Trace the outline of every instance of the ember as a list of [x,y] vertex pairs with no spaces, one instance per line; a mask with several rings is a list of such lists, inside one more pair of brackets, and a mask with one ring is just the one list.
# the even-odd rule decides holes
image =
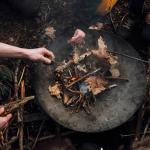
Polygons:
[[53,82],[49,87],[49,91],[51,95],[56,97],[57,99],[61,99],[65,107],[74,112],[78,112],[83,109],[86,113],[90,114],[91,109],[89,108],[96,103],[96,96],[107,90],[117,86],[116,84],[112,85],[109,81],[109,79],[120,79],[120,72],[118,68],[119,66],[117,59],[118,58],[114,56],[108,52],[107,47],[104,42],[101,36],[98,40],[98,44],[99,48],[96,50],[92,50],[84,52],[81,53],[77,47],[74,49],[70,59],[67,62],[66,60],[61,63],[61,65],[57,66],[55,70],[55,79]]

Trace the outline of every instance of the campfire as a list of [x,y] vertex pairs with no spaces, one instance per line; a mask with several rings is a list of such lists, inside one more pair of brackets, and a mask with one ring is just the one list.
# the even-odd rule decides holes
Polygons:
[[111,90],[112,88],[117,87],[117,84],[112,84],[111,80],[121,79],[120,76],[119,64],[117,60],[117,57],[108,52],[108,49],[102,37],[101,36],[98,40],[98,49],[81,51],[77,46],[75,46],[70,58],[67,60],[65,60],[55,68],[55,77],[52,83],[50,84],[49,89],[50,95],[56,97],[59,101],[60,99],[65,107],[73,112],[78,112],[82,110],[83,110],[88,114],[90,114],[91,110],[90,108],[95,104],[98,95],[103,93],[107,90]]

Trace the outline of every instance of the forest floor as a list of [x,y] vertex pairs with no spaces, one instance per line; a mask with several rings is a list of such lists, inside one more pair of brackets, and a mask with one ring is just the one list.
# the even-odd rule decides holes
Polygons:
[[[145,93],[145,100],[140,108],[130,120],[121,126],[112,130],[103,133],[89,134],[81,133],[69,130],[58,124],[49,117],[44,112],[36,100],[34,100],[25,105],[22,109],[17,109],[9,126],[5,130],[0,132],[1,145],[0,149],[9,149],[14,150],[23,148],[26,150],[34,149],[39,142],[41,143],[46,140],[46,144],[48,144],[50,140],[58,136],[70,138],[73,144],[77,146],[77,147],[83,143],[94,143],[106,150],[126,150],[130,149],[139,150],[150,150],[150,105],[149,98],[150,90],[149,92],[150,78],[150,67],[146,63],[145,67],[147,71],[147,78],[148,84],[147,93]],[[56,34],[66,32],[70,28],[74,31],[78,26],[78,22],[87,25],[89,17],[85,18],[83,14],[88,13],[83,9],[80,13],[80,17],[76,15],[74,7],[77,5],[74,0],[71,2],[66,0],[67,5],[63,6],[65,2],[61,0],[54,1],[44,0],[41,3],[41,10],[40,17],[33,19],[23,18],[15,12],[14,12],[4,4],[0,4],[0,41],[6,43],[22,47],[31,48],[43,46],[47,45],[46,40],[53,41],[54,36],[53,34],[56,29]],[[0,103],[9,103],[16,100],[16,99],[34,95],[34,89],[32,83],[32,73],[34,65],[31,61],[26,60],[6,59],[1,59],[1,64],[7,66],[14,74],[14,84],[11,95],[7,101]],[[116,34],[116,29],[122,24],[128,13],[128,4],[123,1],[120,1],[108,16],[98,18],[97,22],[100,22],[103,26],[102,30],[106,30],[112,33]],[[148,59],[148,50],[146,50],[145,46],[141,44],[138,46],[135,44],[137,40],[133,34],[132,40],[128,40],[136,49],[141,55],[142,59]],[[50,35],[48,37],[45,33],[45,29],[52,26]],[[150,7],[149,3],[145,3],[145,7]],[[62,12],[60,16],[57,15]]]

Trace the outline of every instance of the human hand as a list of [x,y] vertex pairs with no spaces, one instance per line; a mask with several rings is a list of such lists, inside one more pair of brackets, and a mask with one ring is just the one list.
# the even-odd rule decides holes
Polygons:
[[150,24],[150,11],[146,16],[145,18],[145,22],[148,24]]
[[29,49],[27,52],[27,58],[28,58],[33,61],[39,61],[44,63],[45,64],[50,64],[55,57],[53,53],[54,52],[52,52],[45,48],[37,48],[35,49]]
[[[7,126],[9,121],[12,117],[12,114],[8,114],[8,115],[4,117],[0,117],[0,129],[3,128]],[[2,106],[0,109],[0,114],[2,114],[4,112],[4,108]]]
[[77,44],[81,44],[83,42],[86,35],[82,30],[78,29],[77,29],[74,34],[72,38],[70,39],[70,43]]

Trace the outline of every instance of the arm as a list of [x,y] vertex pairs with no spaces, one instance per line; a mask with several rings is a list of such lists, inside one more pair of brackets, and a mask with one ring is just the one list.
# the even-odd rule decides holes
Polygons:
[[48,64],[50,64],[52,59],[54,59],[54,54],[50,51],[45,48],[40,48],[32,49],[20,48],[15,46],[7,45],[9,44],[0,43],[0,57],[4,57],[19,58],[25,58],[29,59],[33,61],[38,61]]
[[[29,59],[33,61],[38,61],[48,64],[50,64],[52,59],[54,59],[54,54],[50,51],[45,48],[40,48],[32,49],[20,48],[15,46],[7,45],[9,44],[0,43],[0,57],[4,57],[19,58],[25,58]],[[9,121],[12,117],[12,114],[8,114],[8,115],[4,117],[0,117],[0,129],[5,127],[7,126]],[[0,106],[0,113],[1,115],[4,111],[4,108],[1,108]]]

